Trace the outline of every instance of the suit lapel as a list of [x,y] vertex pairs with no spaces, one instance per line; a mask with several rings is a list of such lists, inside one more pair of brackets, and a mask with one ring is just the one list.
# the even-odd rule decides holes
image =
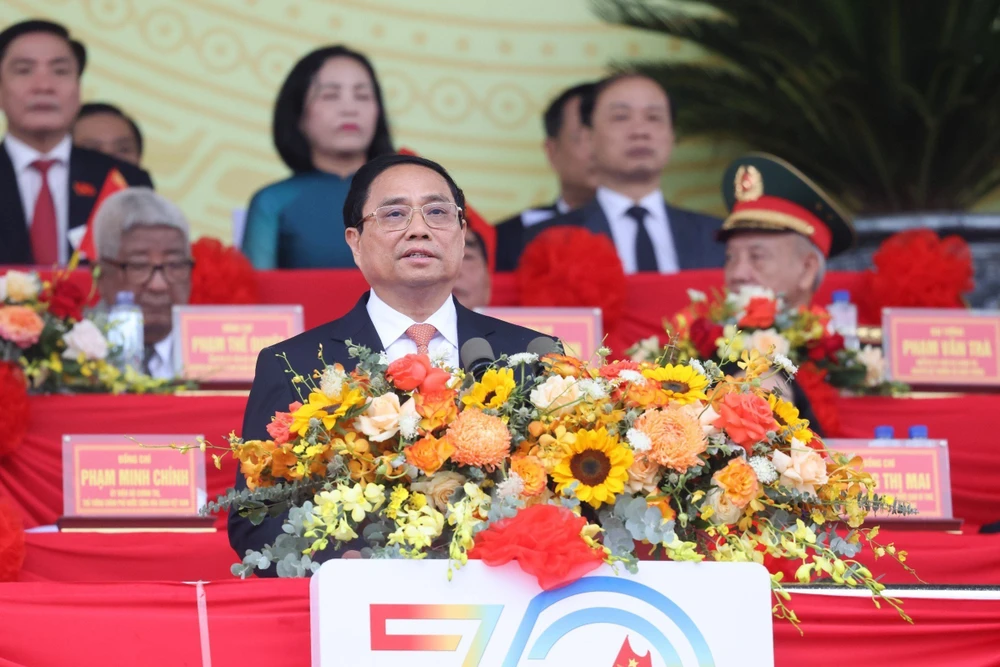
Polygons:
[[366,309],[369,293],[366,292],[351,311],[341,318],[331,323],[330,337],[337,342],[346,343],[349,339],[352,344],[364,346],[373,351],[384,351],[384,347]]
[[494,320],[464,307],[455,299],[455,304],[457,316],[457,330],[459,342],[459,350],[461,350],[462,345],[470,339],[479,337],[489,339],[495,332],[495,327]]
[[700,240],[697,236],[697,229],[685,211],[677,209],[665,204],[669,222],[669,227],[678,261],[679,269],[684,270],[701,267],[702,265],[697,254],[702,250]]
[[609,238],[612,238],[610,226],[606,216],[596,198],[581,209],[584,217],[584,227],[590,231],[598,234],[602,234]]
[[106,175],[100,175],[101,182],[92,182],[93,178],[97,175],[88,163],[85,154],[79,150],[73,149],[70,153],[69,184],[69,205],[68,228],[71,230],[87,224],[89,218],[99,190],[103,185],[103,181]]
[[27,224],[14,168],[5,146],[0,143],[0,235],[4,240],[3,247],[0,251],[0,263],[19,264],[34,264]]

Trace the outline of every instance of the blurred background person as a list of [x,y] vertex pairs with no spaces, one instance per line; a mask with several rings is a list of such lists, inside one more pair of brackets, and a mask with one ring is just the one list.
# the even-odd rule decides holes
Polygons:
[[328,46],[309,53],[296,64],[284,82],[278,95],[273,116],[273,141],[280,156],[293,173],[289,178],[265,187],[253,195],[248,209],[242,245],[243,252],[258,269],[328,267],[345,268],[354,266],[350,250],[341,233],[343,204],[354,173],[371,158],[394,152],[385,114],[381,89],[372,66],[366,57],[343,46]]
[[491,277],[486,246],[481,235],[468,226],[465,235],[465,246],[462,264],[453,290],[453,294],[463,306],[471,310],[489,305],[491,294]]
[[516,268],[522,247],[522,233],[524,229],[554,217],[579,208],[591,201],[595,195],[596,181],[591,147],[585,136],[580,112],[582,99],[594,93],[594,83],[586,83],[566,89],[550,103],[543,116],[543,124],[546,135],[544,146],[546,156],[559,181],[560,193],[556,201],[547,206],[529,209],[498,223],[496,227],[497,240],[496,271],[512,271]]
[[103,153],[133,165],[140,166],[143,150],[143,136],[136,122],[119,108],[111,104],[102,102],[94,102],[81,105],[72,129],[72,137],[74,145]]
[[86,64],[86,49],[80,42],[71,39],[67,30],[59,24],[40,20],[27,20],[9,27],[0,34],[0,106],[7,121],[7,131],[0,154],[0,257],[0,264],[65,265],[82,240],[98,194],[111,170],[116,168],[129,184],[152,186],[152,181],[145,171],[98,152],[73,146],[70,132],[80,107],[80,79]]
[[583,98],[581,108],[582,120],[592,145],[598,186],[595,199],[580,209],[525,229],[523,236],[525,244],[546,229],[560,225],[576,225],[607,236],[613,240],[626,273],[647,272],[673,273],[687,269],[722,267],[724,260],[724,247],[714,238],[722,222],[713,217],[670,206],[665,200],[660,187],[664,171],[669,163],[674,144],[671,104],[667,94],[657,82],[638,74],[618,74],[599,82],[592,95]]
[[133,292],[135,303],[141,307],[144,319],[145,371],[155,378],[174,378],[172,319],[172,306],[188,304],[191,291],[191,277],[194,264],[191,254],[189,225],[184,215],[176,205],[147,187],[133,187],[113,194],[105,200],[95,217],[94,224],[95,243],[101,268],[97,286],[104,303],[113,306],[119,291]]

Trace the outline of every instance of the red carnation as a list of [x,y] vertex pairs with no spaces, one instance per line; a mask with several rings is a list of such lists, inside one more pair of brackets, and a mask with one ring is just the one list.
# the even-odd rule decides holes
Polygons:
[[845,343],[842,335],[836,333],[825,335],[815,341],[807,350],[808,356],[812,361],[820,362],[827,360],[832,362],[836,362],[836,356],[838,352],[844,349]]
[[524,306],[601,307],[606,332],[612,329],[623,311],[626,298],[626,279],[613,242],[607,237],[576,226],[557,226],[543,232],[525,248],[515,274],[518,287],[520,304]]
[[0,366],[0,403],[3,407],[0,413],[0,459],[9,454],[19,447],[27,431],[29,418],[29,402],[27,394],[27,384],[21,367],[15,363],[3,362]]
[[252,265],[240,251],[232,246],[225,246],[217,239],[202,237],[191,246],[192,254],[195,264],[192,274],[190,304],[228,305],[255,304],[260,302],[255,271]]
[[698,352],[699,358],[704,359],[710,359],[715,356],[717,349],[717,340],[723,336],[723,326],[712,322],[707,317],[701,317],[693,321],[690,327],[690,335],[691,341]]
[[56,280],[52,285],[41,297],[41,302],[48,302],[48,310],[53,316],[63,319],[70,318],[77,321],[83,320],[83,309],[88,296],[80,285],[70,280]]
[[25,557],[25,536],[22,520],[16,507],[8,499],[0,498],[0,582],[11,582],[17,580]]
[[571,583],[602,565],[604,556],[601,550],[592,548],[579,534],[587,522],[565,507],[543,504],[520,510],[514,517],[494,523],[476,536],[474,549],[468,554],[470,558],[483,560],[488,566],[501,566],[513,560],[517,561],[523,571],[536,577],[540,586],[546,591]]

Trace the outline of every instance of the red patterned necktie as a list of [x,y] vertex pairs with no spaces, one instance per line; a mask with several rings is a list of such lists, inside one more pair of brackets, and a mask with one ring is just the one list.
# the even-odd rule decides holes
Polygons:
[[55,208],[47,177],[50,168],[58,162],[57,160],[36,160],[29,165],[40,173],[41,179],[41,186],[35,204],[30,231],[30,237],[35,264],[51,266],[59,263],[59,249],[58,232]]
[[417,352],[420,354],[429,354],[428,344],[437,332],[436,328],[432,325],[428,324],[412,324],[404,333],[417,344]]

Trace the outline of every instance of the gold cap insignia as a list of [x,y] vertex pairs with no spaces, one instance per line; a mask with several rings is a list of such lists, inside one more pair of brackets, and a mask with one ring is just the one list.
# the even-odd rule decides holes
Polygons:
[[753,201],[760,198],[764,193],[764,188],[763,179],[758,169],[751,165],[741,165],[736,172],[734,181],[736,200],[742,202]]

